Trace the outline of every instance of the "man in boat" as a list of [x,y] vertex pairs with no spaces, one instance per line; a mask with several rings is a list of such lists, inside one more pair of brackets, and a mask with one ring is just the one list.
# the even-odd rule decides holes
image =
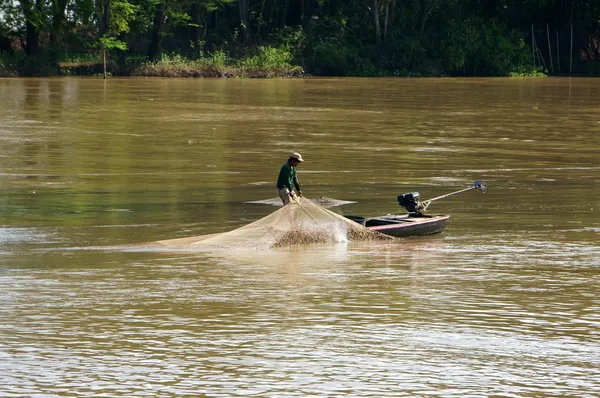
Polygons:
[[282,200],[284,205],[286,205],[297,196],[302,196],[302,192],[298,180],[296,173],[296,167],[303,161],[302,156],[298,153],[292,153],[289,158],[281,167],[277,182],[277,188],[279,192],[279,195]]

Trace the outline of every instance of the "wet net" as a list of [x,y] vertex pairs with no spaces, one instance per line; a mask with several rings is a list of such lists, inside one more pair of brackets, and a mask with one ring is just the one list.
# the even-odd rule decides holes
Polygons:
[[229,232],[192,237],[158,241],[157,243],[165,247],[174,249],[217,248],[264,249],[320,243],[332,243],[353,241],[389,240],[393,238],[368,229],[361,225],[345,218],[326,209],[305,198],[300,197],[278,210],[254,222]]
[[[316,203],[322,207],[327,208],[336,207],[348,204],[353,204],[358,202],[352,201],[348,201],[336,199],[321,196],[316,198],[310,199],[313,203]],[[261,204],[279,207],[283,206],[282,200],[278,197],[274,198],[254,201],[249,201],[244,203],[251,204]]]

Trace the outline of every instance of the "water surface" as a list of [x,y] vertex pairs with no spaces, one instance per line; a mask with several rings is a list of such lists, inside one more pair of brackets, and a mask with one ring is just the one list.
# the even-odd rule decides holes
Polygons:
[[[0,79],[0,394],[9,397],[114,396],[133,397],[230,396],[483,397],[594,397],[600,394],[600,162],[600,81],[583,79],[379,79],[231,80],[65,78],[65,79]],[[299,151],[306,160],[298,170],[306,197],[324,196],[359,202],[341,207],[340,213],[368,216],[398,212],[396,195],[418,190],[423,200],[463,188],[482,178],[489,184],[486,195],[468,192],[431,204],[429,211],[453,216],[443,234],[388,243],[335,244],[265,252],[187,253],[98,250],[91,247],[136,243],[226,231],[263,217],[275,208],[244,202],[272,198],[278,169],[290,152]]]

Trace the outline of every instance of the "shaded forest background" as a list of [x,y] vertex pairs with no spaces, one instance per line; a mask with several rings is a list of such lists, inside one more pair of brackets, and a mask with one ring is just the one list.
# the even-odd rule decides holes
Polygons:
[[97,74],[105,58],[112,73],[174,76],[245,75],[269,76],[308,73],[315,75],[350,76],[423,75],[493,76],[578,73],[600,74],[600,0],[196,0],[0,0],[0,75]]

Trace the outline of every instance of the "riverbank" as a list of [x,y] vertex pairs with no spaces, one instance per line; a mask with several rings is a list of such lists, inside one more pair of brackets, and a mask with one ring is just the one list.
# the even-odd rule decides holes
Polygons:
[[[176,53],[164,53],[155,59],[132,55],[124,51],[107,52],[106,59],[99,50],[70,54],[52,54],[48,52],[33,56],[26,56],[23,50],[16,51],[11,54],[0,55],[0,77],[33,76],[95,76],[107,74],[117,76],[178,77],[209,78],[292,78],[303,77],[307,68],[309,74],[317,76],[358,77],[433,77],[456,76],[460,74],[450,74],[442,68],[431,65],[421,66],[414,69],[400,69],[380,68],[368,63],[359,67],[329,68],[326,55],[321,54],[324,60],[319,61],[295,56],[295,52],[288,46],[259,46],[251,49],[247,49],[245,55],[234,57],[222,50],[210,52],[201,52],[191,57]],[[522,66],[514,68],[504,76],[545,76],[547,72],[540,68]],[[323,63],[321,68],[310,67],[311,63],[316,64]]]
[[[337,73],[307,73],[304,66],[294,64],[287,57],[281,58],[263,55],[237,60],[225,57],[221,54],[194,59],[189,59],[178,54],[161,56],[159,60],[153,61],[137,57],[108,60],[106,68],[108,76],[130,76],[190,78],[299,78],[307,76],[361,77],[444,77],[451,76],[436,68],[428,68],[420,71],[400,70],[389,70],[373,68],[367,72],[353,74]],[[82,57],[77,57],[53,63],[33,59],[27,60],[24,55],[0,56],[0,77],[41,77],[64,76],[104,76],[104,64],[97,54],[87,53]],[[517,69],[507,76],[516,77],[530,76],[542,77],[548,75],[543,69]],[[579,76],[591,76],[599,74],[579,74]]]
[[[304,76],[305,72],[303,67],[292,62],[292,56],[290,52],[284,49],[265,46],[259,47],[255,53],[249,56],[238,59],[231,58],[221,51],[203,55],[194,59],[190,59],[178,54],[164,54],[154,61],[143,57],[137,57],[113,56],[108,59],[106,65],[107,74],[121,76],[176,77],[234,78],[291,78]],[[102,55],[95,53],[84,53],[77,56],[64,56],[57,62],[51,62],[49,57],[26,58],[23,53],[16,53],[0,57],[0,77],[35,76],[86,76],[103,75],[105,68]]]
[[134,76],[167,77],[197,77],[230,78],[234,77],[249,78],[285,78],[300,77],[304,75],[304,70],[301,66],[292,64],[290,55],[275,48],[265,47],[256,56],[240,60],[230,60],[222,53],[215,53],[209,57],[190,60],[178,55],[167,57],[163,57],[159,60],[151,62],[144,62],[131,68],[130,74]]

